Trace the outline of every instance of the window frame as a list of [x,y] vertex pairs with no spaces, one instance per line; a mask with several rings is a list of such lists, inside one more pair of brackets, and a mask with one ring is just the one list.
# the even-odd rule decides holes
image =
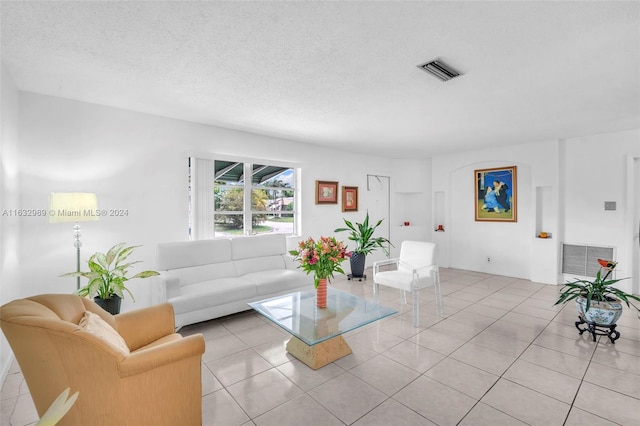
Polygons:
[[[287,236],[298,236],[301,228],[300,201],[301,197],[300,182],[301,169],[299,165],[283,162],[274,162],[270,160],[251,158],[223,157],[219,156],[212,157],[199,155],[190,157],[189,163],[190,167],[190,192],[189,196],[190,200],[189,213],[190,235],[191,239],[213,239],[257,235],[265,232],[254,232],[253,217],[258,214],[269,214],[271,210],[255,210],[252,201],[253,191],[258,190],[269,191],[273,190],[292,191],[293,205],[293,210],[280,210],[272,213],[280,212],[284,215],[291,216],[293,220],[291,232],[277,232]],[[243,203],[242,210],[235,211],[225,210],[217,211],[214,200],[209,212],[203,213],[200,209],[200,214],[208,216],[199,219],[194,216],[194,198],[199,197],[198,192],[194,193],[192,187],[194,176],[193,166],[194,159],[198,159],[212,162],[211,167],[213,171],[211,193],[215,200],[215,188],[230,190],[241,187],[243,191]],[[288,169],[292,171],[291,186],[285,187],[274,187],[261,185],[250,180],[248,185],[245,176],[253,176],[255,165]],[[238,163],[243,165],[243,175],[241,185],[230,185],[215,176],[215,168],[218,161]],[[216,215],[228,215],[235,214],[243,216],[243,224],[242,233],[237,235],[219,235],[220,231],[216,229]],[[209,230],[205,230],[205,236],[202,232],[194,233],[191,226],[199,220],[210,220],[212,225]],[[269,178],[265,182],[273,179]],[[202,183],[208,186],[206,182]]]

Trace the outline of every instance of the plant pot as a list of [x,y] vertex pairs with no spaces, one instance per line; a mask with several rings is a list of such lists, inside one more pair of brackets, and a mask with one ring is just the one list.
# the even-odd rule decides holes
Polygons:
[[609,301],[591,301],[589,310],[585,312],[587,299],[583,297],[578,297],[576,300],[576,306],[579,316],[589,323],[593,323],[599,326],[610,326],[615,324],[622,314],[623,310],[621,301],[613,298]]
[[94,297],[94,302],[103,309],[113,315],[116,315],[120,313],[121,302],[121,298],[116,294],[112,294],[110,298],[107,299],[103,299],[98,296]]
[[360,278],[363,277],[364,273],[366,257],[366,254],[354,252],[350,259],[351,275],[356,278]]

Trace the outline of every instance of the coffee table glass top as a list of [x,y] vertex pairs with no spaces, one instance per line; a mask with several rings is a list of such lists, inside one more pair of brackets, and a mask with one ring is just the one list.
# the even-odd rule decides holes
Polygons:
[[249,304],[252,308],[272,321],[308,345],[313,345],[393,314],[398,312],[391,308],[383,306],[348,293],[328,287],[327,308],[316,308],[316,291],[306,291],[287,294],[255,302]]

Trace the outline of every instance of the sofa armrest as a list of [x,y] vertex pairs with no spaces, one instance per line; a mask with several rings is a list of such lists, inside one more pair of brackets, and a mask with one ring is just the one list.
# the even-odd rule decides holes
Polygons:
[[118,332],[124,339],[131,351],[135,350],[150,343],[175,332],[175,319],[173,306],[167,302],[163,304],[135,310],[114,316]]
[[283,254],[282,256],[284,260],[286,269],[298,269],[299,265],[299,263],[295,261],[294,257],[288,254]]
[[168,271],[160,271],[160,275],[154,278],[160,283],[159,288],[160,286],[157,303],[163,303],[174,297],[180,296],[180,279],[172,274]]
[[159,345],[133,352],[122,361],[118,366],[119,373],[120,377],[129,377],[149,371],[159,367],[183,360],[192,357],[197,357],[197,363],[200,364],[202,355],[205,350],[205,343],[202,334],[195,334],[186,337]]

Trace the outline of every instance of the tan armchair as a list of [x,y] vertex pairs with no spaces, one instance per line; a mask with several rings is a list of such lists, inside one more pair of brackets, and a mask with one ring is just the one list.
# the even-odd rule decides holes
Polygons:
[[[196,425],[202,424],[201,403],[201,358],[205,348],[203,335],[182,336],[175,333],[173,307],[168,303],[112,316],[90,300],[75,295],[49,294],[11,301],[0,308],[0,325],[12,348],[24,376],[39,415],[42,416],[50,405],[63,390],[69,387],[72,393],[79,391],[79,398],[59,424],[90,425]],[[120,352],[100,338],[84,330],[78,324],[86,311],[96,313],[121,335],[130,350],[129,355]]]

